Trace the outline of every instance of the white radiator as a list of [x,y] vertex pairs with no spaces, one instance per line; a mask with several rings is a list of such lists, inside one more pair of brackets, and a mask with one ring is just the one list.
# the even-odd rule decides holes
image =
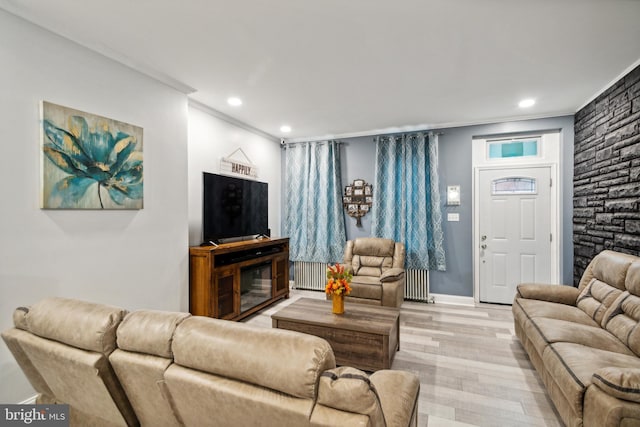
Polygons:
[[422,270],[412,269],[410,270],[406,270],[405,275],[406,280],[405,287],[405,300],[425,302],[429,302],[429,270]]
[[294,281],[296,289],[319,290],[324,291],[326,283],[326,274],[327,264],[323,263],[294,261]]
[[[324,291],[326,283],[326,270],[327,264],[323,263],[307,262],[296,261],[294,264],[294,281],[296,289],[303,289]],[[405,300],[429,302],[429,274],[428,270],[407,270],[405,274],[406,279],[405,288]]]

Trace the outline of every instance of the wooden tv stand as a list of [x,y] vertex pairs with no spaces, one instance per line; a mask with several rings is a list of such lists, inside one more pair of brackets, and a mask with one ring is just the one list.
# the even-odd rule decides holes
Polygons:
[[190,262],[189,309],[191,314],[231,320],[240,320],[280,299],[289,297],[289,238],[264,239],[221,244],[217,246],[199,246],[190,248]]

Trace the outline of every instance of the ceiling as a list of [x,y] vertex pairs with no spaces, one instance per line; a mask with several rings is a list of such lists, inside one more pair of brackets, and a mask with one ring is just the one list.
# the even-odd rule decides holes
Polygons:
[[[292,140],[440,127],[569,114],[573,113],[640,60],[640,0],[321,0],[108,0],[0,0],[1,8],[139,70],[189,94],[189,98],[273,136]],[[535,98],[536,104],[526,110],[517,107],[522,98]],[[233,107],[226,103],[230,95],[242,98],[243,106]],[[279,130],[283,123],[292,126],[288,135]]]

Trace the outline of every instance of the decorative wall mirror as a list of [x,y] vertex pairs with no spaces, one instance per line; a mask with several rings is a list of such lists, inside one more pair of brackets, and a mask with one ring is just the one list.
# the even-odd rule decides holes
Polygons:
[[361,218],[369,212],[372,205],[372,186],[361,179],[355,179],[352,184],[345,187],[343,198],[343,205],[349,216],[356,218],[356,226],[361,227],[362,225]]

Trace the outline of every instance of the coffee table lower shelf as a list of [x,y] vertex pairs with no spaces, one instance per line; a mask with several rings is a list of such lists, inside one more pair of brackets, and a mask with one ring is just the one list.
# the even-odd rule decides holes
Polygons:
[[302,298],[272,315],[272,327],[277,328],[291,330],[313,335],[326,339],[332,347],[336,360],[337,365],[351,366],[366,371],[373,371],[390,368],[395,354],[399,349],[399,310],[390,308],[347,303],[344,314],[336,315],[331,312],[331,303],[326,301],[307,298]]

